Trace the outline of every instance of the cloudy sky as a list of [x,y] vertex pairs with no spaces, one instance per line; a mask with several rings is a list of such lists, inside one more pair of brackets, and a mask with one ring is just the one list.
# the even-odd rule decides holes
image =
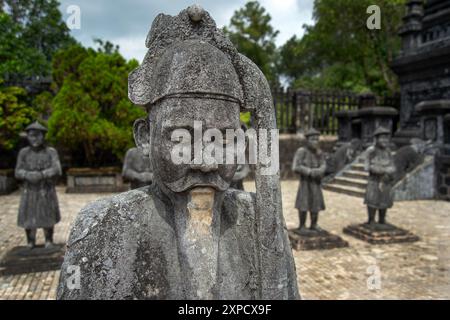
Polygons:
[[[68,19],[70,15],[67,10],[70,5],[78,5],[81,12],[81,29],[72,31],[72,35],[85,46],[93,46],[93,38],[99,38],[110,41],[120,46],[120,52],[128,59],[135,58],[141,61],[145,54],[145,39],[154,18],[160,13],[175,15],[183,9],[194,3],[198,3],[210,13],[219,27],[229,24],[230,19],[234,11],[245,5],[246,0],[229,0],[223,1],[203,0],[80,0],[60,0],[64,20]],[[261,5],[265,7],[272,17],[272,25],[280,32],[277,38],[277,45],[281,45],[294,34],[301,36],[303,32],[302,24],[312,24],[312,12],[313,0],[260,0]]]

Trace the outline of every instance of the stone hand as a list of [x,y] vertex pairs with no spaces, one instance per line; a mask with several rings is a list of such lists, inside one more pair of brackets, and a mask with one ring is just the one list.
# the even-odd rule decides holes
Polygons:
[[305,168],[304,171],[306,177],[312,177],[312,170],[309,168]]
[[394,175],[396,171],[394,167],[390,166],[389,165],[386,169],[386,174],[393,176]]
[[310,176],[314,179],[321,179],[322,177],[322,172],[318,169],[313,169],[311,170],[311,174]]
[[26,174],[26,179],[30,182],[34,184],[37,183],[43,179],[43,176],[41,172],[37,171],[31,171]]
[[140,180],[143,182],[151,182],[153,179],[153,174],[149,172],[144,172],[140,174]]

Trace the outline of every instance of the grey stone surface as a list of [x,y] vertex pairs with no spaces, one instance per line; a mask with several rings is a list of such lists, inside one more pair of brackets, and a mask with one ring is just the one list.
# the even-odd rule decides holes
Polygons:
[[92,193],[103,192],[107,193],[112,192],[121,192],[125,191],[129,188],[123,184],[121,169],[118,167],[103,167],[99,168],[71,168],[66,172],[67,178],[67,184],[66,193]]
[[244,179],[249,175],[250,171],[250,166],[247,164],[239,164],[233,177],[232,180],[230,187],[240,190],[244,190],[243,183]]
[[395,201],[417,200],[420,199],[424,200],[436,198],[436,187],[435,189],[437,175],[435,162],[433,156],[427,156],[422,163],[409,172],[397,183],[393,186],[393,196]]
[[[326,218],[321,220],[322,227],[349,242],[349,247],[327,250],[293,251],[296,267],[298,283],[303,298],[307,300],[324,299],[450,299],[450,248],[447,243],[450,236],[450,201],[408,201],[396,202],[389,215],[391,223],[401,226],[420,236],[420,242],[383,245],[371,245],[358,239],[342,234],[342,229],[351,221],[363,221],[366,217],[365,207],[360,199],[324,190],[324,197],[327,204]],[[30,273],[18,275],[0,276],[0,300],[55,299],[60,270],[44,272]],[[16,226],[16,215],[20,200],[20,192],[16,192],[0,198],[0,260],[16,247],[26,245],[21,229]],[[55,227],[55,243],[67,243],[70,227],[81,209],[90,202],[103,198],[106,194],[67,194],[63,187],[56,186],[60,208],[63,213],[61,222]],[[283,212],[288,229],[298,227],[298,212],[293,206],[298,186],[298,180],[286,180],[281,182],[283,197]],[[381,284],[381,288],[371,288],[366,285],[373,273],[367,269],[375,265],[379,267]],[[255,191],[254,181],[244,181],[245,190]],[[38,232],[38,242],[43,241],[43,234]]]
[[[193,129],[194,121],[201,121],[204,128],[239,129],[239,111],[252,111],[255,129],[276,129],[276,124],[273,103],[268,84],[260,70],[248,59],[238,53],[231,43],[216,26],[206,11],[196,8],[181,11],[178,16],[158,15],[154,21],[146,42],[149,50],[141,66],[129,75],[129,97],[133,103],[147,106],[148,118],[136,120],[134,127],[135,144],[150,158],[154,174],[152,186],[139,189],[91,204],[81,211],[70,235],[67,252],[62,268],[58,292],[59,299],[285,299],[299,299],[294,262],[282,213],[279,171],[272,175],[265,175],[266,168],[259,162],[255,169],[256,195],[228,188],[236,170],[236,165],[211,163],[175,165],[169,156],[175,144],[170,137],[174,129]],[[80,266],[81,288],[72,290],[66,285],[71,275],[68,268],[72,265]]]
[[450,81],[449,77],[450,59],[450,35],[448,31],[448,22],[450,18],[450,3],[446,0],[436,1],[408,1],[406,13],[400,32],[402,39],[402,50],[392,63],[393,70],[398,75],[401,89],[400,125],[394,136],[394,141],[400,145],[407,144],[412,137],[423,137],[424,129],[416,105],[428,101],[446,99],[450,99]]
[[391,130],[393,129],[394,121],[398,114],[397,110],[391,107],[383,106],[367,106],[357,110],[350,110],[340,111],[336,113],[338,120],[338,137],[339,145],[354,139],[361,139],[365,147],[370,146],[373,142],[373,134],[377,128],[382,126]]
[[134,189],[146,186],[151,184],[153,178],[153,174],[150,160],[148,156],[144,155],[141,149],[135,147],[128,150],[125,156],[122,173],[124,180],[130,182],[131,189]]

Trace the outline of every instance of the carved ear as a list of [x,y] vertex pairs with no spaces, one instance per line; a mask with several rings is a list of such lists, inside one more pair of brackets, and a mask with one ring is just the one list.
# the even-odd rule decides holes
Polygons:
[[150,129],[148,120],[143,118],[139,118],[134,122],[133,131],[133,132],[135,143],[137,147],[142,149],[144,155],[149,155],[150,149]]

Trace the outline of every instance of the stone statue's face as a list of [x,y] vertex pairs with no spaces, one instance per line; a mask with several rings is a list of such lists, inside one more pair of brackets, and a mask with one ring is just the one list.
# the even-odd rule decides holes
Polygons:
[[31,146],[35,148],[41,147],[43,145],[44,141],[44,135],[42,131],[38,130],[28,130],[27,134],[27,138],[30,145]]
[[387,134],[381,134],[377,136],[376,142],[378,146],[384,149],[388,148],[390,143],[390,136]]
[[158,105],[154,106],[156,112],[151,112],[149,116],[155,115],[156,119],[151,119],[151,126],[156,126],[149,129],[152,133],[150,151],[150,155],[153,159],[154,171],[158,173],[161,182],[170,190],[174,192],[182,192],[198,186],[209,186],[221,191],[226,190],[233,178],[237,165],[233,164],[202,163],[190,164],[186,163],[178,164],[174,163],[172,156],[173,148],[181,142],[173,139],[172,135],[174,130],[181,129],[185,132],[189,132],[191,148],[191,157],[194,158],[194,121],[201,124],[201,130],[196,132],[201,132],[204,140],[204,132],[208,129],[218,129],[223,135],[223,141],[216,141],[225,147],[229,142],[226,138],[226,129],[240,129],[240,120],[239,105],[233,102],[211,99],[189,98],[169,98],[161,101]]
[[318,148],[319,144],[319,135],[311,135],[313,136],[308,136],[307,140],[309,145],[314,148]]

